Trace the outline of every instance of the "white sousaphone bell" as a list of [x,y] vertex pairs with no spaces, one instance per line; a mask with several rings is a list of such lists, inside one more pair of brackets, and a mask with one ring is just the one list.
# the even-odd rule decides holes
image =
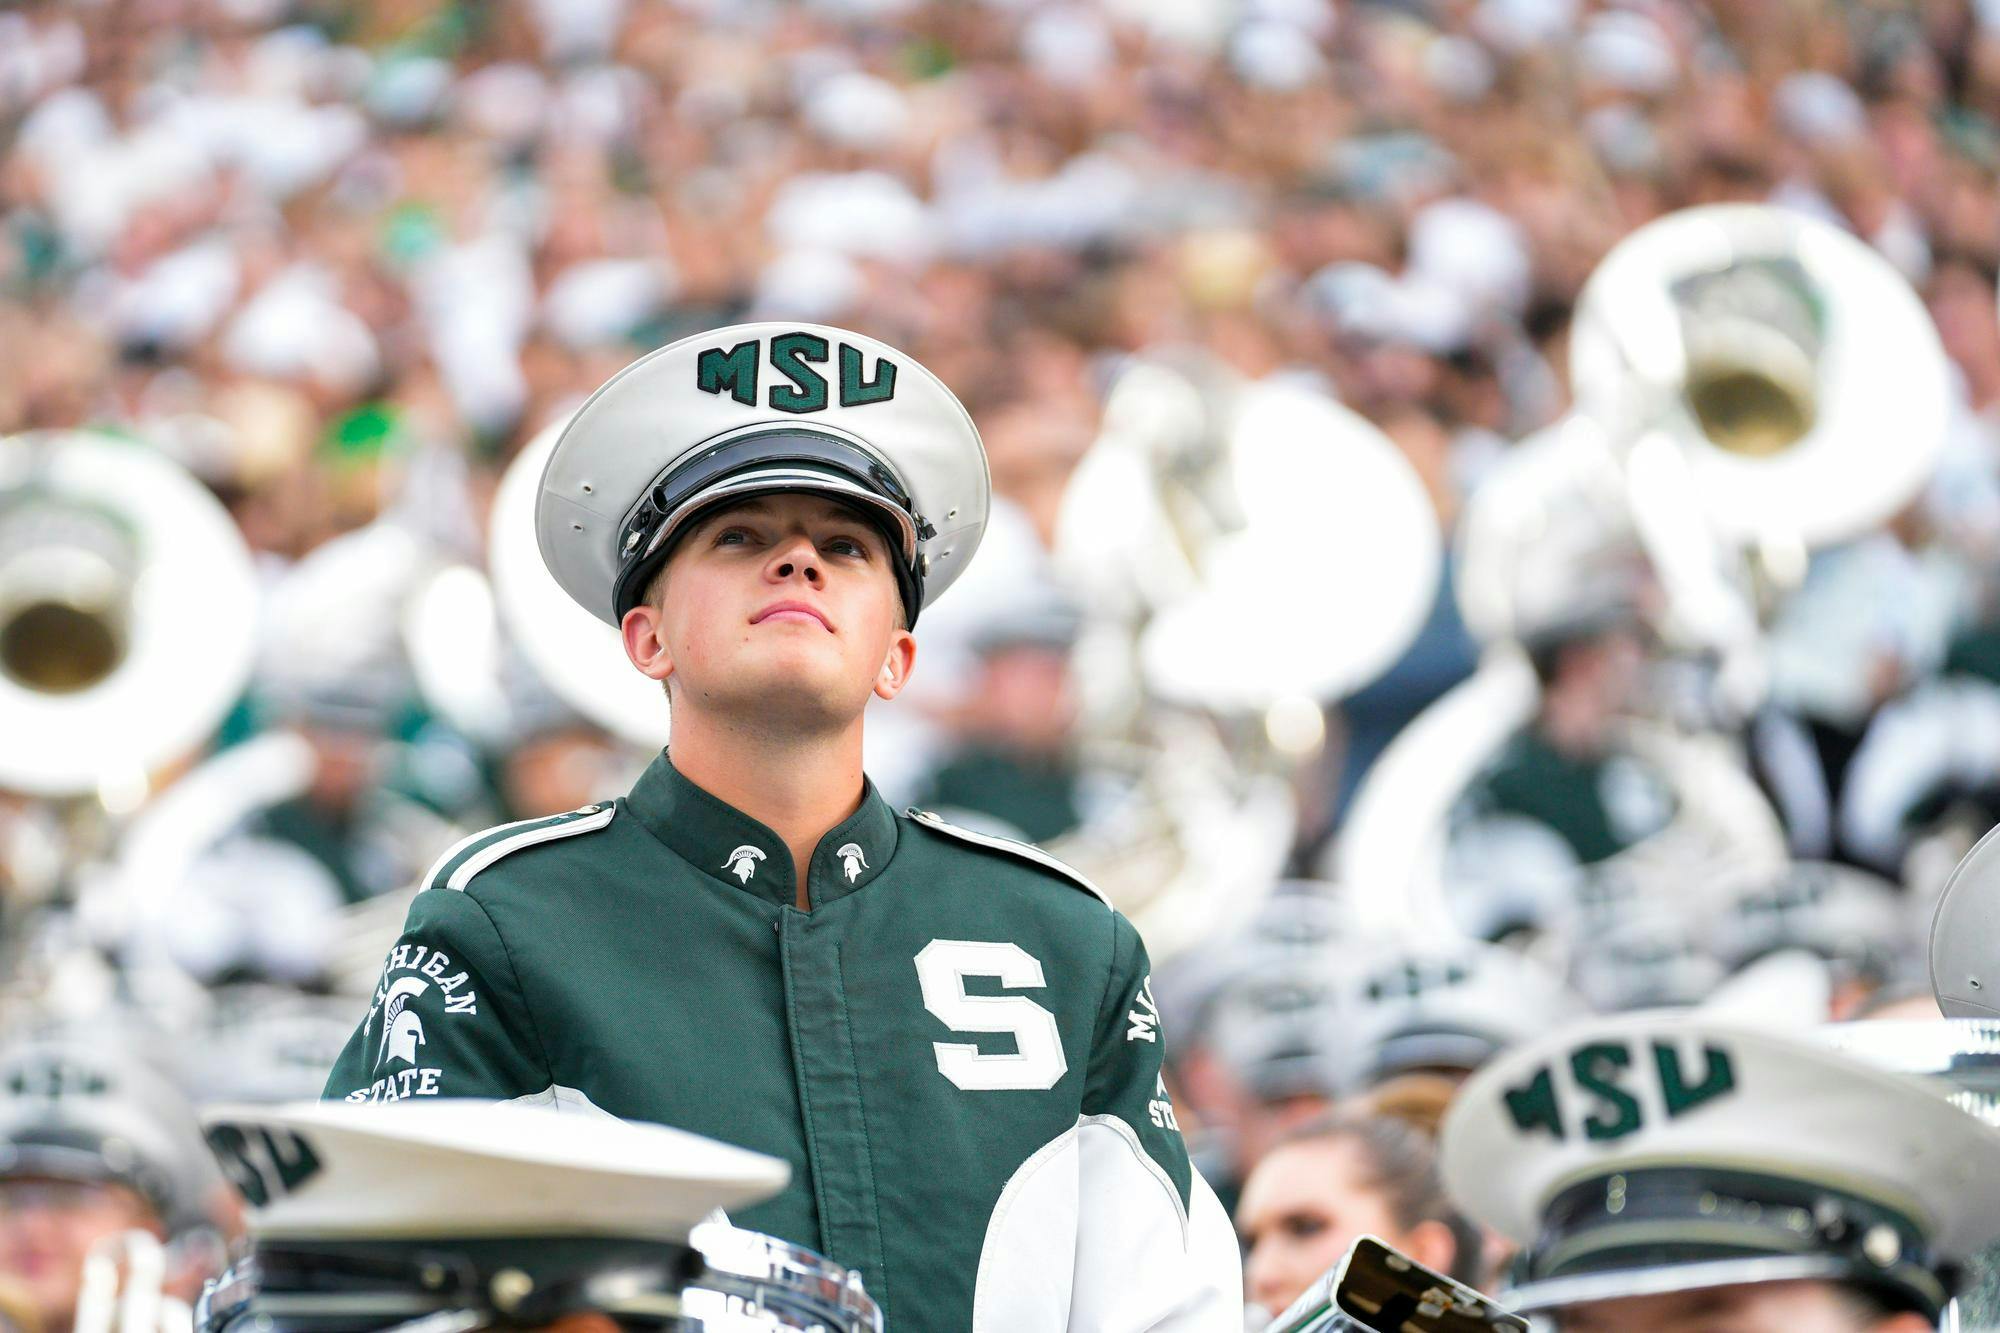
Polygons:
[[1671,450],[1689,476],[1691,497],[1717,539],[1744,547],[1796,541],[1810,549],[1850,538],[1883,524],[1910,501],[1932,474],[1944,443],[1950,399],[1947,361],[1934,326],[1918,294],[1891,264],[1856,237],[1817,219],[1768,206],[1720,205],[1678,212],[1639,230],[1616,247],[1592,276],[1580,298],[1572,344],[1572,371],[1580,412],[1601,422],[1641,483],[1647,449]]
[[[1613,560],[1641,557],[1662,589],[1658,629],[1667,643],[1716,653],[1732,712],[1746,716],[1762,694],[1761,628],[1775,601],[1802,579],[1810,550],[1868,532],[1909,504],[1932,473],[1944,444],[1949,404],[1948,363],[1925,307],[1904,278],[1864,243],[1825,222],[1771,206],[1718,205],[1679,211],[1639,229],[1613,249],[1584,286],[1570,339],[1574,413],[1519,446],[1473,497],[1464,521],[1459,597],[1468,626],[1489,645],[1482,670],[1418,718],[1381,758],[1358,793],[1338,855],[1338,878],[1370,887],[1363,898],[1391,920],[1451,924],[1444,900],[1446,817],[1466,785],[1536,709],[1537,684],[1516,645]],[[1704,839],[1754,863],[1783,858],[1782,832],[1754,783],[1707,738],[1640,726],[1632,742],[1668,774],[1685,806],[1716,825]]]
[[1807,552],[1877,528],[1911,501],[1933,472],[1945,442],[1950,397],[1947,360],[1927,310],[1904,278],[1868,245],[1827,223],[1768,205],[1717,205],[1680,211],[1641,228],[1616,246],[1593,273],[1579,298],[1570,343],[1573,414],[1519,446],[1467,508],[1460,596],[1468,623],[1486,641],[1522,638],[1520,599],[1540,581],[1528,567],[1552,544],[1580,544],[1580,527],[1637,540],[1665,586],[1669,635],[1727,650],[1730,632],[1757,632],[1758,594],[1782,593],[1803,574]]
[[1052,849],[1095,878],[1140,928],[1156,960],[1244,923],[1275,881],[1296,831],[1290,775],[1323,741],[1323,708],[1375,678],[1408,647],[1433,604],[1441,559],[1440,529],[1422,482],[1394,444],[1366,421],[1305,384],[1248,381],[1203,354],[1165,350],[1135,358],[1111,388],[1100,438],[1080,464],[1063,499],[1054,554],[1086,606],[1075,671],[1084,704],[1087,769],[1121,798]]
[[1441,558],[1441,535],[1424,484],[1394,444],[1367,421],[1311,387],[1277,381],[1245,382],[1217,365],[1179,366],[1164,358],[1137,361],[1115,383],[1106,407],[1104,436],[1085,459],[1065,496],[1057,552],[1087,584],[1122,583],[1121,598],[1140,613],[1139,668],[1148,692],[1158,700],[1225,713],[1258,713],[1291,701],[1331,702],[1373,680],[1407,648],[1430,610]]
[[226,510],[192,475],[143,445],[86,432],[42,432],[0,440],[0,788],[40,798],[97,797],[118,814],[137,806],[160,771],[202,744],[243,690],[254,662],[258,591],[249,552]]
[[668,707],[659,684],[639,674],[626,660],[617,630],[597,620],[562,591],[538,553],[533,516],[540,477],[566,422],[565,416],[538,432],[508,466],[495,494],[489,523],[486,571],[455,563],[433,575],[406,608],[403,629],[423,695],[464,732],[489,743],[506,739],[514,719],[506,687],[510,652],[517,652],[530,671],[566,706],[626,744],[651,752],[666,743],[669,729]]

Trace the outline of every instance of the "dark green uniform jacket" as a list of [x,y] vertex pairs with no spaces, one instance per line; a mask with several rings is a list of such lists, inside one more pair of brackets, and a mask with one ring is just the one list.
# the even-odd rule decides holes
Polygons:
[[772,831],[685,780],[662,754],[625,799],[464,839],[435,863],[383,972],[372,1007],[332,1072],[326,1095],[360,1101],[440,1096],[519,1100],[670,1125],[768,1153],[791,1163],[792,1186],[732,1221],[807,1246],[861,1272],[893,1332],[1240,1329],[1235,1241],[1213,1195],[1192,1171],[1160,1076],[1162,1041],[1138,934],[1082,881],[1032,848],[978,837],[917,813],[899,818],[869,787],[857,813],[823,837],[808,866],[809,912],[796,909],[791,855]]
[[1518,816],[1544,826],[1561,838],[1580,864],[1594,864],[1614,856],[1664,828],[1674,815],[1674,798],[1665,781],[1637,756],[1621,752],[1583,758],[1563,753],[1531,727],[1517,733],[1491,765],[1469,787],[1464,806],[1471,817]]

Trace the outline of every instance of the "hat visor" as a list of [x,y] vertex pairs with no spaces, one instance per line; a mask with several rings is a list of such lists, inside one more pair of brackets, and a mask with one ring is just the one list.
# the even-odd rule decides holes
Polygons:
[[25,1141],[13,1144],[0,1178],[57,1180],[79,1184],[133,1184],[130,1173],[114,1170],[101,1153],[82,1146]]
[[0,1179],[44,1179],[89,1186],[117,1186],[134,1192],[163,1219],[172,1223],[177,1217],[176,1202],[161,1178],[137,1163],[123,1170],[111,1164],[101,1150],[69,1144],[26,1141],[13,1144],[11,1153],[0,1173]]
[[1518,1313],[1548,1312],[1591,1303],[1768,1282],[1803,1280],[1847,1280],[1857,1277],[1852,1263],[1827,1254],[1786,1256],[1764,1256],[1698,1261],[1579,1274],[1529,1282],[1501,1292],[1501,1304]]
[[701,512],[721,504],[776,493],[820,493],[864,508],[867,512],[889,521],[885,525],[900,543],[899,555],[905,564],[913,566],[917,558],[918,535],[912,517],[889,498],[846,477],[824,470],[781,464],[729,474],[684,499],[661,521],[645,553],[649,558],[677,538],[680,529]]

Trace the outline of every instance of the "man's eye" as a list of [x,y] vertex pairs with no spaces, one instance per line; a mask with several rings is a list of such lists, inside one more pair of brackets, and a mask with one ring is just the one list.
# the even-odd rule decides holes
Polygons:
[[740,544],[749,540],[750,534],[741,528],[728,528],[717,533],[714,539],[714,544],[718,546]]
[[865,557],[868,553],[865,544],[856,538],[846,537],[836,537],[827,542],[827,550],[837,554],[854,557]]

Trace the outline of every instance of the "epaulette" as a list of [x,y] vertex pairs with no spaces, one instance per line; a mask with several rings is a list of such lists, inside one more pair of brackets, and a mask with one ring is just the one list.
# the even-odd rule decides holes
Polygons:
[[931,812],[911,807],[905,812],[910,818],[932,830],[968,844],[1005,854],[1053,872],[1102,901],[1107,907],[1114,906],[1106,894],[1078,871],[1033,845],[1015,840],[981,833],[951,823]]
[[535,845],[600,830],[611,822],[616,812],[614,802],[587,805],[563,814],[507,823],[469,835],[451,846],[433,863],[422,880],[423,888],[463,891],[474,876],[510,854]]

